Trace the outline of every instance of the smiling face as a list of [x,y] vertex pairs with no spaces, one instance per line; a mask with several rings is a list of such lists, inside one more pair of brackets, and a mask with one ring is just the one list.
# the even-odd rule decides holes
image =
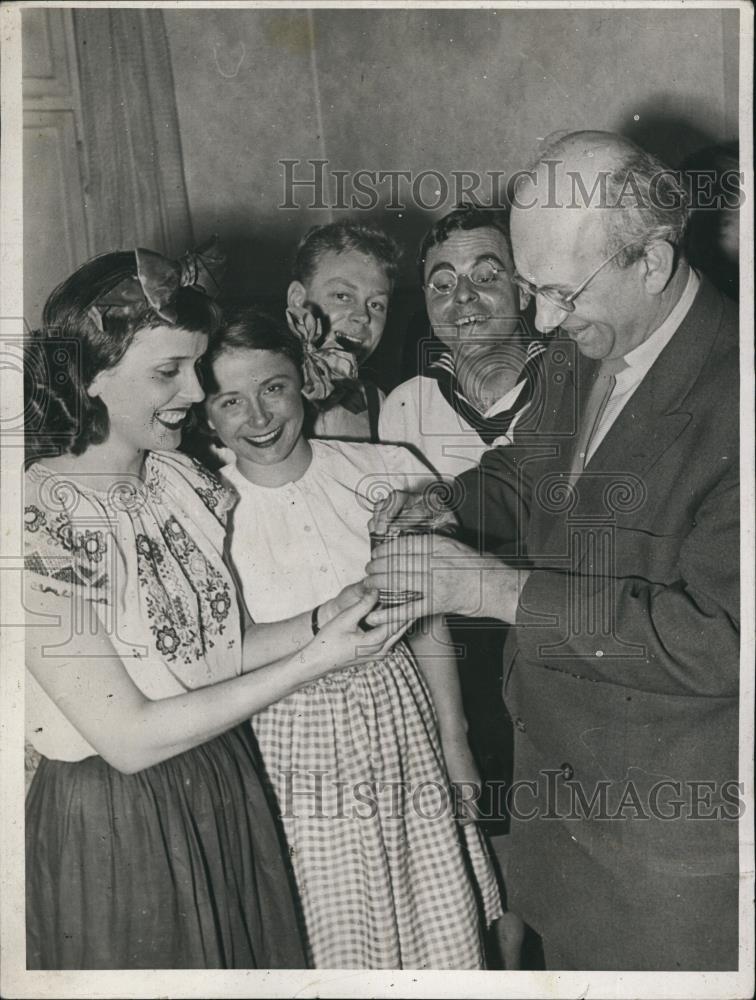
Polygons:
[[311,455],[309,444],[302,435],[304,412],[301,375],[291,358],[275,351],[240,348],[225,351],[213,362],[213,374],[218,391],[209,394],[205,405],[208,423],[224,444],[236,454],[238,471],[252,482],[268,486],[275,486],[298,479],[307,468]]
[[[425,295],[427,312],[435,333],[452,351],[459,362],[460,356],[490,351],[511,340],[520,323],[516,292],[511,280],[512,260],[505,236],[497,229],[487,226],[474,229],[452,231],[448,238],[428,251],[424,267]],[[457,277],[456,288],[448,295],[440,294],[427,284],[435,276],[444,271],[453,272]],[[469,279],[470,272],[484,262],[492,264],[497,270],[492,280],[485,284],[475,284]]]
[[100,447],[118,455],[120,467],[126,470],[141,453],[154,450],[172,450],[178,447],[190,407],[203,399],[204,394],[197,377],[196,365],[208,345],[205,334],[166,325],[138,330],[132,342],[118,364],[97,374],[87,389],[89,397],[99,397],[108,409],[109,431],[106,442]]
[[[645,339],[650,321],[647,314],[653,306],[644,291],[641,261],[621,269],[613,262],[608,263],[575,299],[573,312],[566,312],[540,295],[536,295],[536,325],[539,331],[548,332],[559,327],[574,341],[582,354],[596,360],[620,357]],[[513,247],[518,273],[538,287],[550,287],[568,295],[609,256],[604,226],[596,213],[586,209],[571,211],[538,206],[531,210],[513,209],[511,219]]]
[[327,251],[318,256],[314,271],[306,283],[292,282],[288,291],[288,305],[306,306],[324,322],[324,333],[334,337],[342,347],[354,354],[360,365],[373,353],[379,343],[385,327],[391,284],[384,267],[376,258],[358,251],[349,250],[341,252]]

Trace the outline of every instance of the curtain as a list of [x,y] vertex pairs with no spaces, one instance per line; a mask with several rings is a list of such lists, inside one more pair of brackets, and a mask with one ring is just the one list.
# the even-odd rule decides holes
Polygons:
[[86,177],[84,189],[88,234],[92,253],[145,246],[176,257],[192,244],[192,229],[183,171],[180,135],[171,65],[162,12],[158,10],[99,9],[74,10],[74,29],[79,74]]

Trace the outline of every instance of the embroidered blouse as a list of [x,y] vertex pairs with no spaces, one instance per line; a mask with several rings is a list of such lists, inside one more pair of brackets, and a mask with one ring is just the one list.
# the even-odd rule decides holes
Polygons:
[[[30,616],[55,613],[57,603],[65,621],[85,630],[91,613],[99,617],[133,682],[149,699],[162,699],[241,674],[241,639],[239,611],[234,583],[223,557],[228,496],[214,477],[193,460],[172,451],[148,454],[143,481],[127,477],[105,490],[46,468],[42,462],[31,466],[25,477],[25,599]],[[27,671],[26,711],[27,739],[45,757],[75,761],[96,753]],[[44,655],[66,657],[64,647],[49,648]]]

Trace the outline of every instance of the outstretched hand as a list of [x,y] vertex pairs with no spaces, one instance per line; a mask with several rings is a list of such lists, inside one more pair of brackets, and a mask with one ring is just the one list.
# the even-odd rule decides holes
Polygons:
[[321,630],[334,618],[343,611],[348,610],[366,595],[367,584],[363,579],[344,587],[337,595],[321,604],[318,609],[317,617]]
[[[407,630],[412,621],[403,617],[399,621],[395,616],[366,631],[362,623],[376,605],[378,598],[377,590],[363,582],[347,588],[355,599],[327,623],[310,642],[314,646],[321,646],[333,668],[367,662],[385,655]],[[351,599],[342,592],[344,602]]]
[[396,621],[397,612],[416,618],[437,614],[452,613],[473,616],[479,611],[481,588],[481,559],[475,551],[453,539],[442,536],[424,534],[395,537],[377,548],[367,566],[367,583],[380,590],[418,592],[423,598],[398,608],[379,609],[368,616],[368,624],[379,626],[390,620]]

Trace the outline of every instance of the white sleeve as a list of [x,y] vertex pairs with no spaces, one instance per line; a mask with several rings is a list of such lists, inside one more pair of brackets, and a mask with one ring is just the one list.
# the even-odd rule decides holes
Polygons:
[[395,489],[416,492],[420,490],[430,482],[439,478],[429,465],[412,450],[400,445],[387,444],[378,446],[386,471],[390,476]]
[[414,379],[402,384],[393,390],[384,401],[379,415],[379,441],[395,444],[416,444],[411,435],[411,429],[418,426],[416,400],[412,388]]

